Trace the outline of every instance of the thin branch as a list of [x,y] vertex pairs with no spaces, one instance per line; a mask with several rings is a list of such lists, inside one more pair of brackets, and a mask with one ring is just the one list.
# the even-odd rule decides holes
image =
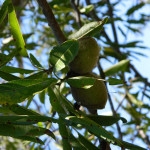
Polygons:
[[119,104],[115,111],[117,112],[120,107],[125,99],[127,95],[126,92]]
[[72,6],[75,12],[76,21],[78,25],[79,28],[83,27],[82,26],[81,20],[80,17],[80,12],[77,5],[75,4],[75,0],[70,0]]
[[[118,39],[116,30],[113,17],[113,9],[111,5],[109,0],[107,0],[107,4],[109,9],[109,13],[111,20],[111,24],[112,28],[115,41],[115,42],[118,46]],[[119,49],[118,50],[119,52]]]
[[37,0],[37,1],[43,12],[47,20],[50,27],[51,27],[53,34],[54,34],[56,39],[59,44],[64,43],[62,42],[66,41],[66,39],[63,33],[60,28],[60,27],[57,22],[53,13],[49,5],[46,0]]

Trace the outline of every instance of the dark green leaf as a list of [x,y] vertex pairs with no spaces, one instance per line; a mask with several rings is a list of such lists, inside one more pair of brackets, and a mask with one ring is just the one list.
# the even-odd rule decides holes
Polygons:
[[[46,88],[50,85],[55,83],[56,81],[56,79],[52,79],[54,78],[50,79],[45,79],[42,81],[36,84],[29,86],[28,87],[24,86],[18,84],[10,83],[1,84],[0,87],[0,102],[1,106],[3,104],[13,104],[18,103],[23,101],[30,96],[31,96],[35,93],[40,91]],[[17,81],[16,79],[15,81]]]
[[128,121],[126,119],[122,117],[109,116],[97,115],[99,116],[92,115],[88,115],[86,116],[100,125],[103,126],[109,126],[114,125],[112,124],[119,122],[117,121],[122,120],[124,124],[125,123]]
[[45,102],[45,93],[46,95],[45,90],[43,90],[43,91],[39,93],[39,96],[40,102],[44,104]]
[[23,140],[32,142],[42,144],[40,145],[44,145],[44,142],[38,138],[37,137],[25,136],[17,136],[19,137],[15,137],[15,138]]
[[8,81],[17,80],[21,78],[18,77],[5,72],[1,71],[0,72],[0,77],[5,80]]
[[8,4],[7,0],[5,0],[0,10],[0,25],[2,23],[5,18],[8,11]]
[[50,59],[49,57],[50,65],[51,63],[54,67],[54,71],[56,72],[61,70],[67,66],[74,58],[77,55],[78,51],[79,45],[77,40],[71,40],[64,42],[62,45],[54,47],[52,51],[50,53]]
[[62,138],[62,141],[63,149],[70,150],[72,150],[71,146],[69,142],[69,136],[67,128],[65,124],[61,118],[60,116],[59,121],[59,132]]
[[2,66],[4,67],[0,68],[0,70],[5,72],[8,73],[16,73],[25,74],[29,74],[36,71],[37,70],[31,70],[19,68],[8,66]]
[[78,136],[80,136],[78,138],[79,140],[87,149],[92,150],[98,150],[100,148],[98,148],[92,143],[78,132]]
[[17,116],[0,116],[0,124],[17,124],[21,123],[19,124],[23,123],[21,124],[25,123],[24,124],[26,123],[35,124],[39,122],[48,122],[46,121],[51,122],[55,122],[55,123],[57,122],[56,119],[52,119],[54,118],[38,115],[28,115],[30,116],[26,115],[21,115]]
[[107,22],[108,18],[104,18],[102,21],[96,22],[91,22],[87,24],[86,24],[81,28],[80,29],[80,30],[73,34],[69,36],[69,39],[77,39],[87,36],[92,36],[97,33],[101,31],[103,29],[103,25]]
[[131,150],[146,150],[146,149],[136,145],[123,141],[120,141],[123,143],[123,147],[124,147]]
[[54,110],[59,113],[65,114],[65,111],[63,107],[62,106],[59,96],[59,94],[56,88],[54,87],[49,87],[48,89],[48,93],[50,101],[51,104]]
[[138,4],[134,6],[133,6],[127,11],[126,15],[128,15],[128,16],[132,14],[136,11],[143,7],[143,6],[146,4],[142,2]]
[[0,135],[5,136],[17,137],[29,135],[30,136],[39,136],[45,134],[49,135],[50,136],[55,139],[55,136],[54,135],[50,130],[43,128],[30,125],[26,126],[27,125],[12,125],[4,124],[0,124]]
[[123,84],[123,81],[122,80],[113,78],[109,78],[107,81],[109,82],[109,85],[114,85]]
[[43,68],[43,67],[35,57],[35,55],[34,57],[31,53],[30,55],[30,60],[33,66],[37,68],[41,68],[39,69]]
[[[114,143],[118,142],[117,143],[120,147],[122,143],[117,139],[114,137],[108,132],[103,128],[95,122],[90,119],[89,119],[86,117],[76,118],[78,117],[73,116],[69,116],[64,119],[68,120],[71,124],[72,121],[73,124],[71,125],[76,124],[80,124],[84,127],[90,132],[94,134],[94,135],[103,139],[114,144]],[[66,123],[68,123],[67,121]]]
[[[36,112],[26,108],[17,104],[12,104],[14,105],[5,105],[0,108],[5,109],[14,113],[18,115],[27,115],[36,116],[34,115],[38,116],[41,114],[36,113]],[[1,114],[1,110],[0,112]]]
[[83,146],[81,142],[78,138],[74,137],[71,133],[69,136],[69,141],[71,145],[74,149],[75,150],[87,150],[84,146],[84,144]]

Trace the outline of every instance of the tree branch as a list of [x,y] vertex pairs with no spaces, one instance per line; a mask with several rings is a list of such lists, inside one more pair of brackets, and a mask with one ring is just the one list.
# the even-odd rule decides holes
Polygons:
[[79,28],[83,27],[82,26],[82,24],[80,18],[80,12],[76,4],[75,5],[75,0],[70,0],[71,2],[71,4],[75,12],[76,21],[77,23]]
[[43,12],[48,22],[49,26],[50,26],[55,37],[58,43],[59,44],[64,43],[62,42],[66,41],[66,39],[58,24],[52,11],[46,0],[37,0],[37,1]]

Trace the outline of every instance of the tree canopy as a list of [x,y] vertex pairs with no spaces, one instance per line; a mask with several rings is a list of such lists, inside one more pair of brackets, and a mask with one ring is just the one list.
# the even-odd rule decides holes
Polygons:
[[[24,1],[18,0],[4,0],[0,2],[0,103],[0,149],[7,149],[11,150],[22,149],[62,149],[66,150],[77,149],[101,150],[116,149],[145,150],[150,148],[149,130],[150,118],[149,112],[150,108],[149,102],[150,96],[150,83],[148,79],[133,62],[136,60],[143,60],[146,55],[145,51],[149,49],[138,37],[142,37],[144,29],[150,21],[150,13],[144,10],[149,6],[150,1],[138,0],[133,1],[115,0],[31,0]],[[80,47],[80,39],[92,37],[97,43],[100,51],[97,58],[97,64],[93,71],[97,74],[97,78],[89,76],[85,74],[76,73],[71,70],[70,63],[76,58],[79,53]],[[72,94],[71,88],[86,90],[94,86],[97,80],[105,85],[107,92],[107,103],[105,108],[100,110],[91,110],[76,101]],[[90,66],[90,60],[85,66]],[[92,56],[86,56],[85,60]],[[94,47],[93,43],[90,47]]]

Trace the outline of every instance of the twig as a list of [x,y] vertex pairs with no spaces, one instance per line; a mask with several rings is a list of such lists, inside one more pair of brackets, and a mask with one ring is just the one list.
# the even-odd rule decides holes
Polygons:
[[52,31],[55,36],[58,43],[60,44],[64,42],[65,40],[66,42],[66,39],[57,22],[51,9],[46,0],[37,0],[38,3],[40,7],[41,7],[44,14],[47,20],[50,27],[51,27]]
[[75,0],[70,0],[72,6],[75,12],[76,21],[78,25],[79,28],[83,27],[82,26],[82,24],[80,18],[80,12],[76,4],[75,5]]
[[125,94],[119,104],[115,111],[117,112],[120,107],[125,99],[127,95],[128,94]]
[[136,129],[138,130],[138,134],[144,139],[144,141],[147,145],[150,150],[150,142],[149,138],[144,132],[142,129],[141,130],[139,125],[136,125]]

